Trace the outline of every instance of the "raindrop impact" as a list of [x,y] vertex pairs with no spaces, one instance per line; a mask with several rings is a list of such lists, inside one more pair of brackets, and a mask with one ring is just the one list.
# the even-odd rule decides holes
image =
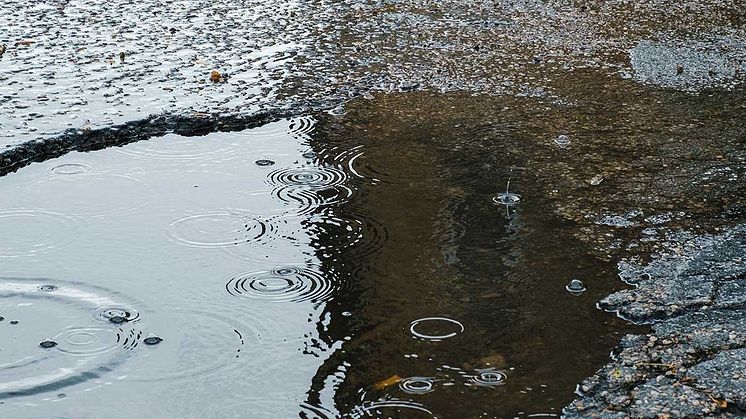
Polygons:
[[472,376],[469,381],[469,384],[484,387],[491,387],[500,386],[505,384],[507,380],[507,376],[504,372],[496,370],[488,369],[483,370],[477,370],[475,375]]
[[577,279],[573,279],[566,285],[565,289],[572,295],[577,296],[581,295],[587,290],[583,282]]
[[[439,341],[454,337],[465,330],[464,326],[459,322],[455,320],[443,317],[426,317],[411,322],[409,330],[413,337],[424,340],[433,341]],[[423,331],[425,329],[429,330],[427,332]]]
[[559,146],[561,148],[565,148],[569,146],[571,142],[569,136],[565,135],[560,135],[554,139],[555,144]]
[[405,392],[409,394],[424,394],[432,392],[434,389],[434,384],[435,380],[430,377],[409,377],[402,380],[399,384],[400,389]]

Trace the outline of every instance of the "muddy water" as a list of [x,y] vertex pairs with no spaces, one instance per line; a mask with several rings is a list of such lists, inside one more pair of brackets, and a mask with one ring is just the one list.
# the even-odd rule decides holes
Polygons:
[[[712,216],[740,217],[744,169],[741,92],[695,97],[579,74],[555,82],[559,98],[484,97],[415,93],[383,95],[352,101],[334,114],[307,115],[246,131],[194,137],[171,135],[89,153],[75,153],[29,166],[0,179],[0,261],[3,279],[0,283],[0,408],[10,417],[446,417],[504,417],[557,414],[572,399],[576,384],[606,362],[610,350],[631,326],[594,308],[600,298],[621,287],[614,262],[637,250],[657,245],[648,230],[660,226],[706,227]],[[576,277],[588,288],[581,296],[570,295],[564,287]]]

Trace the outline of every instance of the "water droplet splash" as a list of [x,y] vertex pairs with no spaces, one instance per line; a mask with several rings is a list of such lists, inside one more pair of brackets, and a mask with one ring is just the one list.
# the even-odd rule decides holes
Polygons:
[[507,380],[507,376],[504,372],[496,370],[490,369],[485,369],[483,370],[477,370],[475,375],[472,376],[469,381],[469,384],[482,387],[491,387],[500,386],[505,384]]
[[140,316],[136,310],[128,307],[105,307],[97,309],[95,317],[98,320],[117,324],[121,324],[127,322],[133,322],[138,320]]
[[434,391],[434,386],[435,380],[430,377],[409,377],[402,380],[399,384],[401,390],[409,394],[425,394]]
[[575,296],[579,296],[583,294],[587,290],[583,282],[577,279],[573,279],[566,285],[565,289],[572,295]]
[[147,345],[151,345],[149,346],[160,344],[163,340],[163,339],[153,334],[150,334],[149,336],[143,339],[143,342]]
[[275,163],[274,161],[267,159],[260,159],[255,162],[255,164],[258,166],[262,167],[266,167],[274,165]]
[[52,348],[56,346],[57,346],[57,342],[56,342],[52,340],[45,340],[41,342],[40,342],[39,346],[46,349]]
[[571,141],[568,135],[560,135],[554,139],[555,144],[561,148],[566,148],[570,146]]

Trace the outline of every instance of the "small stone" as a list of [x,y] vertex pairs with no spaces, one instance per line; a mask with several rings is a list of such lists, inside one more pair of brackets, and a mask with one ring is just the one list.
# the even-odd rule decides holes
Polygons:
[[46,349],[51,348],[57,346],[57,342],[50,340],[44,340],[38,345],[41,347]]
[[109,318],[109,322],[116,324],[120,324],[124,323],[128,321],[127,318],[120,316],[113,316]]
[[596,175],[588,181],[591,184],[589,185],[595,186],[600,185],[603,180],[603,176],[599,174],[597,175]]
[[124,51],[122,51],[122,53],[121,51],[119,55],[120,59],[121,64],[122,63],[126,62],[125,61],[126,56]]
[[683,65],[679,64],[677,64],[676,69],[677,75],[681,75],[683,73],[684,69]]

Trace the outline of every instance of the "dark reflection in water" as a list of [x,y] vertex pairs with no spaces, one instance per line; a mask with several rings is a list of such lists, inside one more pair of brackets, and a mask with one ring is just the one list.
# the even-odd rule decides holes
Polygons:
[[[355,198],[333,206],[334,217],[375,220],[388,234],[375,253],[350,250],[328,251],[345,234],[323,233],[316,244],[324,269],[350,273],[355,279],[355,294],[336,295],[326,310],[332,317],[326,329],[327,341],[345,342],[317,373],[308,401],[322,404],[326,392],[345,417],[508,417],[538,414],[557,415],[572,398],[576,384],[603,364],[623,332],[642,331],[596,309],[595,301],[624,285],[617,278],[615,261],[655,243],[640,244],[641,230],[656,224],[659,216],[675,210],[687,215],[664,219],[668,227],[707,228],[707,217],[731,207],[744,167],[739,128],[731,123],[744,115],[739,93],[719,93],[714,100],[646,89],[627,82],[603,84],[579,72],[571,84],[562,87],[566,98],[528,99],[416,94],[378,96],[377,100],[349,102],[345,118],[324,118],[311,141],[319,162],[345,169]],[[609,214],[632,214],[640,220],[619,226],[601,222]],[[573,279],[581,280],[587,292],[571,293],[566,288]],[[379,233],[365,228],[362,243],[376,242]],[[732,173],[731,179],[708,180],[708,173]],[[706,120],[692,136],[692,121]],[[692,188],[692,182],[707,183],[707,190]]]
[[[372,219],[385,228],[387,238],[371,252],[340,248],[336,241],[350,242],[346,234],[323,230],[316,246],[325,270],[346,271],[355,278],[355,295],[335,295],[335,303],[326,307],[332,318],[327,340],[345,342],[317,374],[310,403],[319,403],[322,392],[331,392],[340,411],[353,417],[430,417],[494,417],[531,413],[557,413],[573,396],[574,385],[601,365],[625,328],[622,321],[599,312],[594,305],[596,300],[618,286],[614,266],[592,257],[589,247],[571,236],[572,224],[554,215],[534,175],[526,169],[532,151],[531,136],[510,119],[493,130],[480,125],[472,131],[460,112],[427,114],[416,105],[437,107],[438,99],[406,96],[386,98],[378,109],[364,103],[345,121],[319,125],[313,140],[320,161],[352,171],[349,182],[356,191],[354,200],[333,206],[334,218]],[[592,291],[578,298],[570,296],[563,287],[573,277],[582,277]],[[379,239],[380,231],[362,228],[362,247]],[[505,191],[509,180],[511,200],[507,209],[493,199]],[[376,389],[377,382],[398,376],[391,385]],[[418,115],[406,115],[408,108]]]

